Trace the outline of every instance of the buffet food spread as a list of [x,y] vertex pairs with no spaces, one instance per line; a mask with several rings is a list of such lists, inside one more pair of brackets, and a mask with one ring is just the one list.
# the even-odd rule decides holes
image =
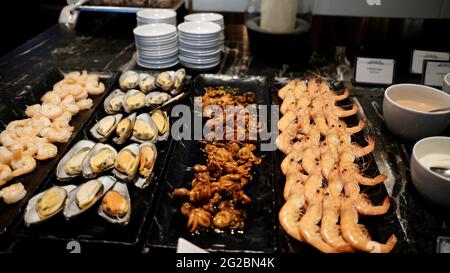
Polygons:
[[[373,204],[361,188],[380,185],[387,177],[381,173],[373,177],[366,176],[358,160],[370,154],[375,149],[375,140],[369,135],[364,134],[365,121],[361,120],[354,126],[348,125],[344,119],[356,115],[359,109],[356,103],[345,109],[339,105],[351,96],[349,89],[333,92],[327,82],[317,78],[290,81],[277,91],[281,116],[277,123],[278,134],[275,144],[285,156],[278,161],[272,152],[259,151],[260,140],[250,138],[251,129],[261,132],[261,120],[253,119],[248,109],[256,109],[259,104],[269,104],[268,94],[260,93],[270,89],[267,81],[255,80],[254,90],[249,89],[248,79],[211,77],[200,75],[192,84],[184,69],[156,73],[126,71],[117,76],[116,88],[106,88],[97,75],[86,71],[69,73],[41,98],[41,102],[27,107],[26,112],[28,118],[11,122],[1,134],[2,185],[7,184],[0,191],[4,203],[11,204],[20,201],[27,193],[22,183],[6,184],[17,177],[33,171],[36,167],[35,160],[50,160],[58,154],[58,148],[53,143],[71,141],[70,145],[58,159],[57,164],[50,176],[42,181],[44,190],[31,193],[20,223],[14,233],[24,237],[75,239],[84,234],[89,234],[94,226],[106,229],[116,226],[134,238],[139,238],[142,225],[147,221],[152,222],[152,232],[160,228],[159,234],[170,234],[175,227],[178,234],[187,234],[196,240],[221,241],[226,234],[239,242],[248,236],[257,240],[261,230],[253,231],[259,220],[267,223],[264,237],[276,237],[277,226],[295,240],[312,246],[322,252],[389,252],[394,250],[397,242],[396,234],[392,234],[385,243],[372,239],[367,227],[359,223],[359,216],[385,215],[391,209],[388,195],[381,204]],[[183,99],[187,96],[191,99],[201,98],[200,119],[209,132],[200,139],[187,142],[173,140],[170,134],[170,107],[176,104],[187,105],[195,115],[192,103]],[[105,93],[98,107],[74,139],[70,137],[75,130],[70,119],[80,111],[94,107],[91,97]],[[179,225],[164,227],[153,222],[165,214],[168,205],[175,220],[180,215],[185,227]],[[149,245],[175,247],[173,234],[157,238],[150,236]],[[193,171],[177,177],[180,181],[172,181],[179,165]],[[276,243],[268,239],[261,251],[277,251]],[[355,134],[363,134],[367,144],[357,144],[352,140]],[[276,184],[282,185],[282,199],[275,201]],[[147,217],[151,203],[156,205],[156,218]],[[228,125],[239,117],[244,119],[243,127]],[[254,215],[256,207],[265,207],[269,209],[266,214]],[[80,230],[70,228],[72,220],[87,228]],[[271,168],[284,174],[276,180],[271,173]],[[228,106],[242,107],[233,113],[225,111]],[[56,226],[64,224],[69,228],[64,232],[57,231]],[[218,107],[224,111],[217,115],[210,107]],[[230,244],[226,249],[239,250],[237,245]],[[108,234],[108,240],[115,241],[114,235]],[[162,186],[166,183],[172,183],[173,187]],[[276,210],[276,202],[280,203],[280,209]],[[175,148],[169,149],[173,141]]]

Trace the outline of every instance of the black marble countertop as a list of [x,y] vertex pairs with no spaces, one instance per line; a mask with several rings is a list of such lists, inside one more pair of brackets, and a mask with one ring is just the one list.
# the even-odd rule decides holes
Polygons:
[[[55,67],[79,69],[121,70],[139,68],[136,63],[134,41],[132,30],[135,25],[135,17],[127,15],[102,15],[83,15],[76,29],[71,29],[61,25],[56,25],[4,56],[0,60],[0,109],[4,109],[2,105],[9,104],[15,107],[24,107],[16,100],[32,91],[34,86],[39,83],[48,72]],[[416,191],[410,179],[409,158],[413,143],[402,142],[390,134],[372,106],[373,100],[381,106],[384,90],[380,88],[353,87],[350,82],[345,82],[364,107],[365,112],[376,135],[387,162],[395,178],[387,187],[397,209],[397,214],[410,247],[409,252],[435,252],[437,236],[450,236],[450,213],[442,210],[423,200]],[[210,72],[233,75],[262,75],[270,77],[293,77],[319,73],[323,76],[336,77],[334,65],[297,65],[269,64],[262,58],[253,56],[250,49],[245,27],[241,25],[227,25],[227,37],[226,48],[221,66]],[[0,238],[0,251],[14,251],[17,241],[13,238],[5,236]],[[8,123],[0,110],[0,123]],[[351,71],[347,71],[344,80],[349,78]],[[446,135],[450,135],[448,129]]]

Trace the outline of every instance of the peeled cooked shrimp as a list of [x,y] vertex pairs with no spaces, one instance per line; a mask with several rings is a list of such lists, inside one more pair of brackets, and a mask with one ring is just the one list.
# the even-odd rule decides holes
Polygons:
[[40,114],[50,119],[54,119],[61,115],[63,111],[62,107],[60,105],[56,105],[46,102],[41,105],[41,109]]
[[340,227],[338,224],[340,207],[341,197],[334,197],[330,195],[324,196],[323,205],[323,212],[321,221],[320,232],[321,236],[325,242],[334,248],[339,252],[351,252],[353,249],[349,243],[345,241],[341,234]]
[[44,103],[49,103],[55,105],[59,105],[57,104],[61,103],[61,98],[56,94],[52,91],[48,91],[48,92],[44,94],[45,95],[41,97],[41,102]]
[[13,171],[12,173],[13,177],[17,177],[31,172],[36,168],[36,162],[32,156],[25,154],[20,150],[12,150],[13,158],[11,165]]
[[37,150],[36,143],[32,142],[30,137],[23,137],[16,140],[15,144],[10,147],[11,151],[18,150],[19,150],[25,155],[33,156],[36,154]]
[[17,137],[17,136],[14,131],[9,130],[5,130],[0,133],[0,144],[1,144],[6,147],[10,147],[15,144]]
[[5,184],[13,178],[13,174],[12,171],[8,165],[4,164],[0,164],[0,186],[1,186]]
[[0,146],[0,164],[8,165],[8,167],[11,163],[12,158],[12,154],[9,149],[3,146]]
[[64,109],[65,112],[70,112],[70,113],[72,116],[78,114],[78,113],[80,110],[79,106],[77,105],[75,100],[73,96],[70,95],[65,98],[64,99],[62,102]]
[[93,107],[93,100],[91,99],[83,99],[76,102],[76,103],[80,110],[80,111],[85,110],[87,110]]
[[39,104],[33,104],[35,105],[27,106],[25,113],[28,117],[36,117],[41,116],[41,105]]
[[382,244],[378,242],[372,240],[363,232],[358,224],[358,213],[351,199],[345,198],[341,205],[340,213],[341,215],[340,221],[342,234],[345,240],[351,244],[353,248],[363,251],[367,252],[376,253],[388,253],[392,251],[397,243],[397,237],[393,234],[390,236],[386,244]]
[[0,190],[0,199],[3,198],[3,201],[7,204],[11,204],[16,203],[23,199],[25,196],[27,192],[24,187],[22,183],[18,183],[11,185]]
[[58,142],[63,143],[68,142],[72,134],[72,131],[68,129],[64,128],[54,127],[47,127],[49,128],[44,128],[41,132],[41,136],[45,137],[51,142]]
[[53,158],[57,155],[58,150],[56,146],[50,143],[39,143],[37,146],[37,152],[35,158],[35,159],[40,160],[44,160],[48,159]]
[[303,242],[304,241],[302,237],[299,229],[298,224],[304,213],[303,208],[305,204],[305,200],[303,194],[304,193],[297,193],[292,195],[291,195],[281,209],[279,213],[279,222],[283,229],[286,233],[299,241]]
[[102,94],[105,90],[105,88],[104,84],[95,80],[91,80],[86,82],[86,89],[89,95],[98,95]]

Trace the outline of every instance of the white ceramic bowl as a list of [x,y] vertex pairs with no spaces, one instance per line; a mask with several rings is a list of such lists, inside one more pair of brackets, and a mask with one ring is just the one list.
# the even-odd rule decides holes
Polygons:
[[388,129],[394,134],[404,139],[413,140],[417,140],[425,137],[438,135],[443,132],[450,123],[450,111],[432,113],[414,110],[403,106],[397,103],[398,100],[411,100],[430,104],[439,108],[450,107],[450,96],[444,92],[428,86],[413,84],[399,84],[390,86],[385,92],[383,104],[383,115]]
[[168,24],[147,24],[135,28],[133,32],[137,37],[157,37],[162,38],[169,37],[175,34],[176,32],[176,27],[172,25]]
[[442,88],[442,90],[448,94],[450,94],[450,73],[449,73],[444,76],[443,90]]
[[200,21],[219,22],[223,22],[224,20],[224,19],[223,15],[216,13],[193,13],[195,14],[191,14],[187,15],[184,17],[185,21]]
[[179,24],[178,27],[179,32],[188,34],[199,35],[211,35],[218,34],[221,30],[220,26],[214,23],[208,22],[186,22]]
[[187,57],[183,55],[179,55],[179,59],[183,61],[183,62],[187,62],[193,64],[198,64],[198,65],[215,63],[219,61],[220,61],[220,55],[215,57],[206,59],[200,58],[193,58]]
[[450,160],[450,137],[430,137],[421,140],[415,144],[411,158],[411,176],[413,183],[420,194],[432,202],[445,207],[450,208],[450,180],[442,176],[435,173],[429,169],[430,165],[433,165],[423,159],[428,155],[433,154],[442,154]]
[[147,19],[160,20],[174,18],[178,15],[177,14],[176,12],[170,9],[160,9],[151,8],[147,9],[143,9],[137,12],[137,18]]

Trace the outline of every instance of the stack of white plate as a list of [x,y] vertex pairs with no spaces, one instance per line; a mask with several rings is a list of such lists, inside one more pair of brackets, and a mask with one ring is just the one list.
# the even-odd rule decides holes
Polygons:
[[138,26],[146,24],[164,23],[169,24],[176,26],[177,20],[176,21],[177,14],[176,12],[170,9],[152,9],[148,8],[150,9],[143,9],[137,12],[137,24]]
[[201,22],[198,21],[194,22],[186,22],[178,25],[179,39],[179,47],[180,51],[179,58],[181,64],[186,67],[194,69],[206,69],[215,67],[220,63],[221,51],[221,44],[220,35],[221,29],[219,25],[211,22]]
[[220,39],[222,43],[221,47],[223,50],[225,38],[225,31],[224,33],[225,28],[224,19],[223,15],[216,13],[196,13],[194,14],[190,14],[184,17],[185,22],[189,22],[202,21],[210,22],[218,24],[221,28],[221,30]]
[[140,66],[151,69],[160,69],[172,67],[178,64],[178,36],[176,27],[169,24],[145,24],[134,29],[135,40],[137,51],[137,61]]

